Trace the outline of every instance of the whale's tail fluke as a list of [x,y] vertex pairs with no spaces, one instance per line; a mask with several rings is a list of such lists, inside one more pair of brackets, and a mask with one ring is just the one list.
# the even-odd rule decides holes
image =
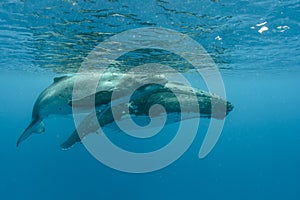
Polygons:
[[32,120],[32,122],[30,124],[25,130],[19,138],[16,145],[18,147],[21,142],[25,140],[33,133],[41,133],[45,132],[45,129],[44,124],[41,120],[37,119],[39,120]]

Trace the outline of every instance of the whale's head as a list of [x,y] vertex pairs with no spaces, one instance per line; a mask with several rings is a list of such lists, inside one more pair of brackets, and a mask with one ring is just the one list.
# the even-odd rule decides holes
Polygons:
[[212,97],[211,100],[211,105],[210,109],[211,109],[209,112],[210,116],[208,116],[214,118],[219,119],[223,119],[232,111],[234,107],[233,104],[225,99],[218,97]]
[[232,111],[234,107],[232,103],[228,102],[227,101],[226,114],[226,115],[230,114],[228,113]]

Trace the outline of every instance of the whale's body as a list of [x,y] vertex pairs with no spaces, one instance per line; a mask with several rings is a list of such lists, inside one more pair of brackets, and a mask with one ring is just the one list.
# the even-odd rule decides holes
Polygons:
[[[119,95],[114,98],[116,98],[130,93],[131,86],[138,85],[143,85],[143,81],[149,77],[147,75],[139,74],[132,74],[127,77],[126,78],[123,84],[119,84],[120,79],[123,78],[123,74],[116,72],[107,72],[105,73],[93,73],[70,76],[65,76],[54,78],[54,82],[39,95],[34,105],[32,113],[32,121],[19,138],[17,142],[17,146],[26,139],[33,133],[41,133],[45,131],[43,120],[49,116],[54,115],[67,115],[72,114],[72,105],[75,105],[80,108],[82,112],[89,111],[92,106],[100,107],[108,104],[111,100],[113,91],[117,91]],[[163,85],[167,82],[163,76],[158,75],[153,77],[153,81]],[[90,105],[90,102],[94,102],[94,105]],[[90,100],[94,97],[93,101]],[[76,87],[74,90],[74,84]]]
[[[109,124],[114,122],[115,120],[119,120],[125,115],[129,115],[138,117],[141,116],[148,116],[149,109],[156,104],[162,105],[167,115],[173,114],[173,117],[167,123],[174,123],[180,120],[185,120],[197,117],[210,117],[222,119],[233,109],[233,105],[220,97],[203,91],[198,89],[189,87],[182,84],[169,82],[163,87],[159,87],[152,91],[144,94],[135,99],[132,100],[129,105],[129,109],[120,108],[118,113],[113,114],[110,106],[103,110],[96,112],[97,121],[94,120],[94,112],[89,115],[81,122],[77,128],[61,146],[63,149],[67,149],[71,147],[76,143],[81,141],[85,136],[98,130],[99,126],[104,127]],[[164,111],[158,109],[155,113],[151,112],[151,117],[159,117]],[[180,105],[178,98],[183,103]],[[117,105],[114,107],[122,106],[124,105]],[[217,109],[213,109],[214,106]],[[183,114],[183,117],[179,116]]]
[[[201,90],[189,87],[179,83],[168,82],[164,76],[153,74],[151,76],[152,83],[146,83],[149,78],[149,74],[132,74],[126,75],[125,80],[122,73],[114,72],[108,72],[104,73],[93,73],[59,77],[54,79],[54,82],[39,95],[34,105],[32,113],[32,121],[17,141],[17,146],[33,133],[41,133],[45,131],[43,120],[49,116],[54,115],[67,115],[72,114],[74,107],[82,112],[90,113],[92,108],[96,108],[97,121],[91,119],[92,115],[88,115],[77,128],[82,135],[78,135],[76,130],[66,142],[61,145],[62,148],[68,148],[83,138],[87,134],[97,131],[99,124],[103,127],[117,120],[121,119],[123,115],[147,116],[149,108],[155,104],[161,104],[165,109],[168,114],[179,114],[183,110],[187,113],[194,113],[193,117],[204,117],[223,118],[234,108],[231,104],[221,97],[205,92]],[[113,116],[111,110],[111,106],[116,107],[125,105],[129,107],[128,112],[119,112],[119,114]],[[133,88],[138,92],[132,95],[130,103],[121,101],[125,96],[130,96]],[[178,97],[181,99],[182,105],[178,103]],[[161,112],[155,113],[158,117]],[[177,122],[174,119],[171,123]],[[191,97],[196,96],[196,100]]]

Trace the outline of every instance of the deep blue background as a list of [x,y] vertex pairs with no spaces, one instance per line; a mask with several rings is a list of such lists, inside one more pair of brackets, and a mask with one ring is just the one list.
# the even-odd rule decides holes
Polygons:
[[219,141],[211,153],[201,161],[197,156],[203,137],[200,130],[191,148],[177,161],[168,167],[159,171],[147,174],[128,174],[116,171],[105,166],[96,160],[86,151],[82,145],[78,145],[67,151],[62,151],[58,146],[73,129],[72,120],[67,118],[51,118],[46,120],[46,133],[42,135],[35,135],[23,143],[19,149],[15,147],[16,140],[28,123],[32,105],[39,92],[51,82],[51,75],[22,74],[12,73],[1,73],[1,91],[5,94],[1,99],[1,163],[1,193],[5,198],[14,199],[20,198],[37,199],[81,199],[85,198],[108,199],[165,199],[169,198],[176,199],[188,198],[203,199],[299,199],[299,185],[298,180],[300,176],[299,146],[300,142],[299,112],[300,108],[299,102],[300,94],[296,91],[299,84],[299,73],[293,74],[250,75],[246,77],[224,75],[224,81],[226,85],[228,98],[234,103],[235,109],[227,118],[223,132]]

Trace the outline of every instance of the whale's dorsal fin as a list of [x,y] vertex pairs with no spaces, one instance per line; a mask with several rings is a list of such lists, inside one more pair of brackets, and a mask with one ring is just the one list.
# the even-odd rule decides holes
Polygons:
[[66,76],[54,77],[53,82],[55,83],[69,77],[70,76],[64,75]]

